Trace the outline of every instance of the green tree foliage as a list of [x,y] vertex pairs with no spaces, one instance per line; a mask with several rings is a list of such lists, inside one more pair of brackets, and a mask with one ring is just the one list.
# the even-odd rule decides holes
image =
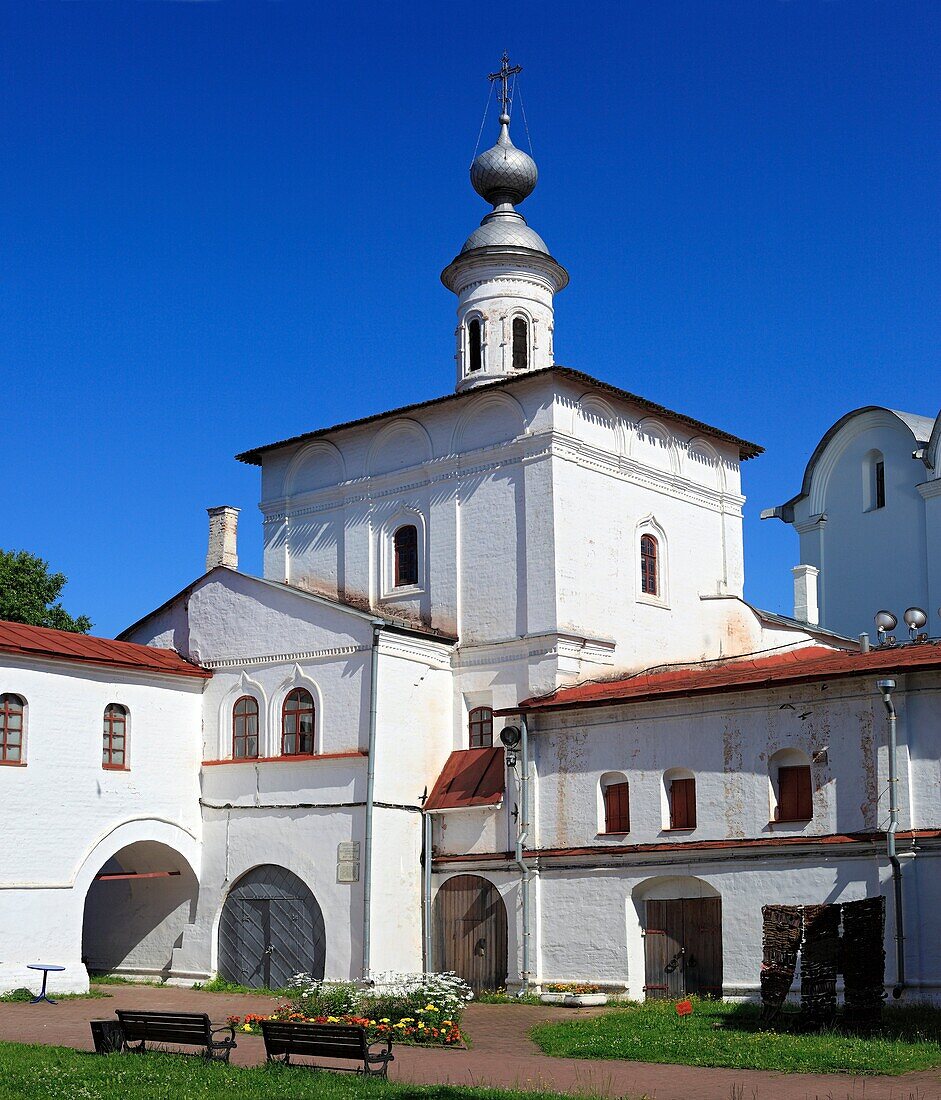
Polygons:
[[4,620],[86,634],[93,624],[87,616],[72,617],[57,601],[67,580],[63,573],[50,573],[48,562],[25,551],[0,551],[0,619]]

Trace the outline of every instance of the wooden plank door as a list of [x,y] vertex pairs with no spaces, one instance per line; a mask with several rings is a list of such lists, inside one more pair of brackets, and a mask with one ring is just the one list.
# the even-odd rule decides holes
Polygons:
[[684,958],[685,993],[716,997],[722,997],[722,953],[721,898],[700,898],[696,899],[683,899],[684,944],[686,951]]
[[496,888],[489,881],[475,875],[459,875],[447,880],[438,891],[434,904],[434,969],[440,971],[453,971],[465,980],[476,993],[505,987],[507,973],[507,917],[505,905]]
[[648,900],[646,904],[645,955],[645,993],[648,998],[681,999],[685,994],[683,967],[684,944],[683,939],[683,916],[682,901],[666,900]]
[[648,998],[681,999],[689,994],[722,997],[722,953],[721,898],[687,898],[665,900],[651,900],[646,903],[645,956],[645,993]]

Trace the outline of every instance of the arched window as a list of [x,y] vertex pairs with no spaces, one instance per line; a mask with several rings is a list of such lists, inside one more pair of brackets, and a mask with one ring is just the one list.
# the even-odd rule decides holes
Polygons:
[[653,535],[645,534],[640,539],[641,591],[645,594],[657,597],[660,593],[659,562],[658,558],[659,550],[658,541]]
[[473,318],[468,325],[468,345],[469,371],[472,372],[480,370],[482,366],[482,342],[481,323],[478,318]]
[[468,724],[469,734],[469,748],[493,747],[493,713],[492,708],[484,706],[474,708],[470,711]]
[[527,320],[522,317],[515,317],[512,322],[512,367],[516,370],[524,370],[528,368],[529,362],[529,328]]
[[23,762],[23,736],[25,701],[19,696],[12,694],[2,694],[0,698],[0,763],[17,764]]
[[311,755],[314,751],[314,702],[310,692],[302,688],[295,688],[289,692],[284,701],[282,712],[282,755]]
[[397,529],[393,537],[394,553],[394,587],[400,587],[418,585],[418,531],[415,525],[407,525]]
[[625,833],[630,832],[629,785],[625,776],[620,773],[610,773],[603,776],[601,780],[604,814],[604,833]]
[[232,755],[234,759],[254,758],[258,756],[258,733],[259,711],[258,702],[252,696],[243,696],[237,700],[233,709],[233,742]]
[[867,453],[864,459],[863,474],[864,510],[873,511],[885,507],[886,502],[885,479],[885,467],[884,456],[881,451],[874,449]]
[[111,703],[105,709],[103,719],[103,747],[102,764],[105,769],[123,770],[127,768],[127,729],[128,709],[119,704]]
[[669,829],[676,830],[694,829],[697,823],[696,804],[696,783],[692,773],[682,769],[675,769],[665,774],[664,781],[667,798]]
[[772,755],[769,765],[773,801],[772,812],[773,820],[780,822],[802,822],[813,818],[813,781],[809,758],[799,749],[784,749]]

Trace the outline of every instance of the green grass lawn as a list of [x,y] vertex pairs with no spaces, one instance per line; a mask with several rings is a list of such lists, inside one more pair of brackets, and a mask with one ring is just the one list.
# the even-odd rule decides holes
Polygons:
[[386,1083],[353,1075],[327,1072],[315,1073],[301,1067],[263,1066],[245,1068],[207,1062],[199,1056],[157,1053],[96,1055],[59,1047],[0,1043],[0,1100],[248,1100],[289,1098],[293,1100],[522,1100],[557,1099],[559,1094]]
[[542,1024],[534,1028],[531,1036],[546,1054],[570,1058],[619,1059],[701,1066],[816,1073],[898,1074],[941,1066],[941,1010],[919,1005],[885,1008],[882,1026],[870,1038],[834,1030],[800,1033],[794,1013],[784,1016],[772,1030],[759,1027],[759,1006],[695,1000],[692,1016],[678,1017],[672,1002],[655,1001],[618,1008],[602,1015]]

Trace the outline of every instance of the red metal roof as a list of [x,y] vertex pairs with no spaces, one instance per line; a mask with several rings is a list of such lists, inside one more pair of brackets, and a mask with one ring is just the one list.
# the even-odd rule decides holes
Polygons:
[[73,661],[180,676],[211,678],[210,672],[188,661],[172,650],[89,636],[82,634],[0,620],[0,651],[27,656]]
[[760,657],[744,658],[657,670],[650,670],[631,676],[603,682],[591,682],[560,689],[550,695],[525,699],[517,710],[495,712],[500,714],[606,705],[647,700],[752,689],[848,676],[877,675],[941,668],[941,641],[921,644],[877,648],[865,653],[831,649],[824,646],[813,646]]
[[451,753],[425,804],[426,809],[435,811],[497,805],[502,801],[504,792],[504,752],[502,746],[455,751]]

